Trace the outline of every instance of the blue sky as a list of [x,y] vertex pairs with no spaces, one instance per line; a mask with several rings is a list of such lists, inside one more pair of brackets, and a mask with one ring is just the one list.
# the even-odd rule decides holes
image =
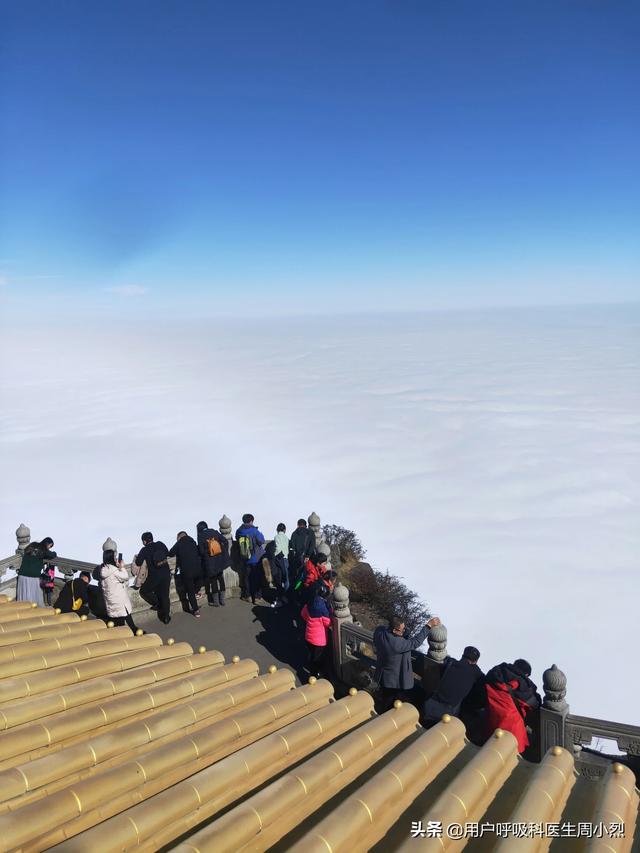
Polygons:
[[194,2],[38,2],[2,3],[2,51],[0,57],[0,292],[8,309],[71,313],[121,311],[127,306],[188,315],[235,311],[248,302],[260,311],[420,309],[637,300],[640,253],[639,5],[615,0],[482,0],[390,0],[383,2]]

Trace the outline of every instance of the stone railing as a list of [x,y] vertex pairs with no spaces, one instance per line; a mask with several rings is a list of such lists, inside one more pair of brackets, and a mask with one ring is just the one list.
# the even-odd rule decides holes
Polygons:
[[[9,569],[17,572],[20,567],[24,550],[31,540],[30,529],[22,523],[16,531],[18,546],[14,555],[0,560],[0,591],[9,591],[16,583],[15,578],[3,579]],[[223,571],[228,597],[240,596],[240,583],[239,574],[234,565],[234,553],[231,520],[225,515],[218,521],[218,528],[224,537],[228,540],[232,557],[232,565]],[[73,577],[75,573],[82,571],[94,572],[98,561],[90,562],[57,556],[52,562],[66,579]],[[130,587],[129,591],[132,607],[134,613],[149,610],[149,605],[141,598],[138,589]],[[118,554],[118,544],[109,536],[102,545],[102,551],[111,550]],[[178,595],[175,589],[175,584],[171,586],[171,597],[174,602],[178,600]],[[132,573],[132,563],[124,565]],[[175,569],[175,561],[169,560],[171,567]]]
[[[240,574],[243,570],[242,562],[239,557],[233,536],[233,522],[225,515],[218,521],[218,530],[228,540],[231,565],[223,571],[227,597],[239,597],[241,586]],[[4,580],[7,570],[19,570],[24,550],[31,540],[31,530],[24,524],[20,524],[15,533],[18,544],[14,555],[0,560],[0,591],[7,592],[15,585],[15,579]],[[85,571],[93,572],[97,563],[72,559],[58,556],[53,562],[66,578],[72,577],[76,572]],[[330,548],[324,538],[320,517],[313,511],[308,518],[309,528],[314,532],[317,552],[326,554],[330,561]],[[148,604],[141,599],[138,590],[132,587],[129,591],[134,613],[148,610]],[[117,554],[119,549],[116,541],[109,536],[102,545],[102,551],[112,550]],[[171,597],[174,602],[179,599],[174,584],[171,588]],[[132,564],[125,564],[131,573]],[[175,568],[174,561],[170,560],[171,568]]]
[[[563,746],[574,754],[577,770],[587,778],[603,776],[612,759],[626,764],[637,772],[640,768],[640,727],[595,719],[570,714],[566,698],[566,676],[555,664],[543,673],[543,705],[527,719],[533,730],[530,738],[531,744],[524,757],[538,762],[552,746]],[[376,660],[372,632],[354,623],[350,610],[348,589],[339,583],[334,589],[334,616],[332,620],[332,640],[334,669],[339,679],[346,684],[373,691],[376,687],[374,673]],[[420,681],[426,697],[436,691],[443,663],[447,656],[447,629],[443,624],[432,629],[427,639],[429,651],[412,653],[414,672]],[[596,738],[614,741],[624,756],[607,756],[606,751],[588,747]]]

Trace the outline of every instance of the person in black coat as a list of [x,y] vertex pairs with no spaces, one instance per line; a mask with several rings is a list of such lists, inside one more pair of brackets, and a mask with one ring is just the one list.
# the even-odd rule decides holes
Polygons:
[[289,582],[291,587],[295,587],[304,569],[305,562],[315,554],[316,546],[314,531],[307,527],[307,522],[302,518],[298,520],[296,528],[291,535],[289,543]]
[[138,567],[146,561],[148,572],[147,578],[139,589],[140,596],[151,605],[152,609],[157,609],[160,621],[167,624],[171,621],[170,604],[170,590],[171,574],[168,559],[169,553],[165,544],[160,541],[154,542],[152,532],[144,532],[142,536],[143,547],[136,557],[135,562]]
[[[184,590],[183,595],[187,600],[190,611],[195,617],[200,618],[200,613],[196,593],[200,587],[202,572],[202,564],[200,552],[197,543],[184,531],[177,533],[177,541],[169,551],[168,557],[176,557],[176,568],[179,572],[179,579]],[[176,586],[178,586],[178,578],[176,578]]]
[[477,664],[480,654],[477,648],[469,646],[464,649],[461,660],[450,657],[445,659],[442,670],[438,687],[434,694],[425,702],[423,710],[423,722],[426,727],[430,727],[441,719],[444,714],[458,716],[463,703],[478,687],[483,685],[483,672]]
[[226,590],[223,572],[230,564],[228,543],[224,536],[217,530],[210,528],[204,520],[197,524],[198,547],[200,555],[206,593],[209,606],[225,606],[225,594]]
[[419,648],[425,640],[431,628],[440,624],[439,617],[430,617],[426,624],[418,633],[411,637],[406,633],[403,617],[393,616],[388,626],[379,626],[374,630],[373,641],[377,657],[377,663],[375,677],[383,695],[385,710],[390,707],[395,699],[414,688],[414,678],[411,657],[411,652]]
[[[59,608],[62,613],[70,613],[74,612],[81,616],[90,614],[90,609],[88,599],[89,585],[92,575],[88,572],[81,572],[79,577],[66,582],[61,591],[54,605],[55,608]],[[81,598],[82,603],[79,609],[73,610],[73,602]]]

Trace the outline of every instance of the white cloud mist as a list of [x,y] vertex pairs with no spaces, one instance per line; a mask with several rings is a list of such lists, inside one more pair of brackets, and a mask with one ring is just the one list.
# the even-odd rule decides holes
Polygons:
[[266,533],[315,509],[323,519],[356,529],[373,564],[403,576],[446,621],[454,655],[468,642],[480,647],[484,666],[523,655],[531,660],[538,683],[543,669],[556,662],[568,675],[568,699],[575,712],[639,723],[640,682],[630,676],[635,667],[637,608],[640,599],[638,509],[640,494],[639,315],[637,309],[593,309],[323,319],[269,319],[262,325],[233,321],[124,330],[63,328],[3,334],[1,543],[3,556],[15,549],[14,529],[24,520],[35,538],[53,535],[59,554],[97,561],[105,536],[113,535],[128,558],[138,547],[140,531],[148,528],[170,544],[177,530],[192,529],[200,518],[214,523],[225,511],[237,525],[243,512],[251,510]]

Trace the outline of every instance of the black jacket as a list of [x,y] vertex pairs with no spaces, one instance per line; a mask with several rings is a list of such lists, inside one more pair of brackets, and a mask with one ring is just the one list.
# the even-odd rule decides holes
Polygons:
[[444,664],[439,684],[434,696],[436,700],[454,708],[458,708],[466,697],[471,693],[478,682],[482,683],[483,673],[478,665],[464,660],[457,660],[453,658],[447,658]]
[[[230,563],[229,559],[228,542],[218,530],[199,525],[197,529],[198,541],[198,548],[200,555],[202,568],[206,577],[212,577],[220,575]],[[208,541],[211,537],[217,540],[222,549],[222,553],[215,556],[209,556]]]
[[297,527],[291,534],[289,545],[289,558],[294,568],[301,568],[307,558],[314,555],[316,549],[315,536],[313,532],[310,528],[301,528]]
[[149,576],[156,576],[165,573],[170,574],[170,569],[167,560],[169,553],[165,544],[160,541],[154,541],[144,546],[138,554],[135,561],[137,566],[140,566],[146,561]]
[[200,576],[202,572],[202,564],[201,557],[198,546],[192,537],[185,536],[177,540],[169,552],[169,557],[176,557],[176,566],[183,575],[193,578]]
[[85,581],[80,578],[76,578],[71,581],[66,582],[61,591],[54,605],[55,608],[59,608],[62,613],[69,613],[74,612],[72,607],[73,599],[79,598],[82,599],[83,605],[79,610],[75,611],[81,615],[89,613],[88,598],[89,585]]
[[504,662],[490,669],[485,677],[485,683],[490,686],[495,686],[498,684],[507,684],[514,681],[518,682],[515,688],[511,687],[511,693],[514,698],[518,699],[533,708],[538,708],[542,702],[541,698],[537,691],[537,687],[531,679],[520,671],[512,664],[508,664]]
[[411,652],[420,647],[430,631],[427,625],[413,637],[400,637],[394,634],[388,627],[380,626],[374,630],[373,641],[377,656],[376,679],[382,687],[403,690],[411,690],[414,685],[414,679],[412,667]]

